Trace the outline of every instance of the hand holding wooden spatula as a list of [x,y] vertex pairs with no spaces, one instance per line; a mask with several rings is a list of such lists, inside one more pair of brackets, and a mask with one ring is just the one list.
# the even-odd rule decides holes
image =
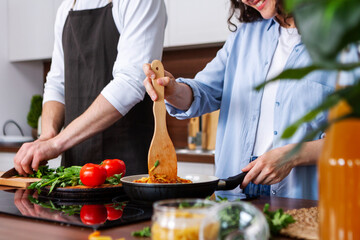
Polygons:
[[155,174],[159,176],[165,176],[166,179],[172,182],[176,182],[177,174],[177,158],[174,146],[170,138],[167,130],[166,119],[166,109],[164,99],[164,87],[157,83],[156,79],[164,77],[164,69],[162,64],[159,60],[154,60],[151,65],[151,68],[155,74],[156,78],[151,80],[158,97],[156,101],[154,101],[153,110],[155,122],[155,126],[154,133],[149,150],[148,157],[148,163],[149,175],[152,181],[152,182],[156,182],[155,178]]

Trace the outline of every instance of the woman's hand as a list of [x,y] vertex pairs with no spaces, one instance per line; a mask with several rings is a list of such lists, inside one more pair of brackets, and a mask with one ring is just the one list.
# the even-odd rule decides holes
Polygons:
[[[193,100],[193,93],[191,88],[187,85],[183,83],[179,83],[175,81],[175,79],[171,73],[165,71],[164,77],[157,79],[157,83],[162,86],[164,86],[164,97],[167,101],[170,104],[176,108],[186,111],[190,107]],[[143,70],[146,76],[145,80],[143,82],[147,92],[153,101],[156,101],[158,97],[154,88],[152,84],[152,79],[155,79],[155,73],[151,69],[151,64],[143,64]]]
[[294,167],[301,165],[312,165],[316,164],[321,152],[324,141],[324,139],[319,139],[321,140],[317,140],[304,143],[303,144],[300,151],[289,158],[285,156],[297,145],[295,144],[291,144],[281,147],[273,149],[260,156],[255,160],[249,163],[246,167],[242,169],[243,173],[249,171],[241,185],[241,188],[245,188],[251,181],[255,184],[271,185],[279,182],[283,180],[290,172]]
[[241,188],[245,188],[251,181],[255,184],[271,185],[279,182],[288,175],[293,167],[294,167],[292,159],[286,159],[285,156],[290,149],[289,145],[286,146],[282,147],[271,150],[260,156],[255,160],[249,163],[246,167],[241,170],[244,172],[248,172],[242,184],[241,183]]
[[[144,64],[143,66],[143,70],[146,76],[145,80],[143,82],[147,92],[153,101],[156,101],[158,97],[154,88],[152,84],[152,79],[155,79],[155,74],[152,70],[150,64]],[[157,79],[157,83],[160,85],[165,87],[165,98],[170,97],[174,94],[176,86],[177,83],[176,83],[175,79],[172,74],[166,71],[163,72],[165,72],[165,76],[161,78]]]

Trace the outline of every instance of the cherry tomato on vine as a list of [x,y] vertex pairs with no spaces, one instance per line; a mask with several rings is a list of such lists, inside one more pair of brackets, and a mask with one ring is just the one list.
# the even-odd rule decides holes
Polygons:
[[105,206],[103,205],[83,205],[80,211],[80,218],[83,223],[87,225],[91,225],[102,224],[106,222],[107,218],[107,210]]
[[103,161],[101,165],[106,169],[107,173],[107,177],[110,177],[114,175],[115,174],[121,174],[122,172],[122,176],[124,176],[126,171],[126,167],[124,162],[122,160],[118,159],[107,159]]
[[80,179],[83,184],[87,186],[93,187],[101,185],[105,182],[107,175],[106,169],[99,165],[91,163],[88,163],[83,166],[80,171]]

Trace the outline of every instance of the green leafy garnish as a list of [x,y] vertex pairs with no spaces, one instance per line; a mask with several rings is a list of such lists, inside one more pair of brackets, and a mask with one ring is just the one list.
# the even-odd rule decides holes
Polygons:
[[157,160],[154,165],[155,169],[159,164],[159,160]]
[[[32,183],[27,189],[37,189],[39,194],[45,186],[50,186],[49,194],[57,187],[75,186],[79,185],[83,185],[80,179],[80,174],[81,166],[73,166],[66,168],[61,166],[56,169],[51,169],[47,166],[40,166],[37,172],[29,176],[32,177],[41,178],[41,180],[37,182]],[[122,174],[116,174],[111,177],[107,178],[105,182],[112,185],[116,185],[120,184],[120,179],[122,178]]]
[[55,170],[48,167],[50,166],[47,165],[41,165],[43,166],[39,166],[38,170],[34,173],[27,176],[29,177],[38,178],[42,178],[44,176],[52,174]]
[[281,208],[275,211],[269,211],[269,205],[268,203],[264,205],[263,213],[264,211],[264,213],[270,229],[271,234],[276,235],[280,232],[281,229],[286,227],[290,224],[295,222],[295,221],[291,215],[287,214],[285,214]]
[[150,170],[150,172],[154,171],[154,169],[158,166],[159,166],[160,163],[159,160],[157,160],[154,165]]
[[70,186],[83,185],[80,180],[80,174],[81,166],[74,166],[66,168],[65,168],[61,166],[54,171],[48,171],[46,175],[39,173],[38,174],[39,170],[35,173],[36,177],[41,175],[41,180],[37,182],[32,183],[28,188],[31,189],[37,189],[40,194],[42,188],[46,186],[50,186],[49,194],[52,192],[55,187],[61,187]]
[[135,237],[151,237],[151,230],[149,226],[147,227],[145,227],[141,230],[132,232],[131,235]]
[[118,174],[114,174],[113,176],[107,178],[105,182],[106,183],[114,185],[117,185],[121,183],[122,173]]

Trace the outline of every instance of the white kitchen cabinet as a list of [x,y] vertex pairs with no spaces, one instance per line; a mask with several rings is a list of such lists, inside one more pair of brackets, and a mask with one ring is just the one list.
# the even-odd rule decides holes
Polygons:
[[228,29],[227,20],[229,13],[229,0],[164,0],[167,8],[168,20],[165,35],[165,47],[170,47],[192,45],[222,42],[226,40],[230,32]]
[[63,0],[8,0],[8,28],[9,60],[14,62],[18,61],[37,60],[50,59],[53,51],[54,35],[54,26],[57,10]]
[[[54,33],[54,24],[57,10],[63,0],[8,0],[8,26],[9,60],[13,62],[19,61],[38,60],[50,59],[53,51]],[[229,5],[229,0],[165,0],[168,17],[164,46],[171,47],[224,42],[229,34],[227,22]]]

